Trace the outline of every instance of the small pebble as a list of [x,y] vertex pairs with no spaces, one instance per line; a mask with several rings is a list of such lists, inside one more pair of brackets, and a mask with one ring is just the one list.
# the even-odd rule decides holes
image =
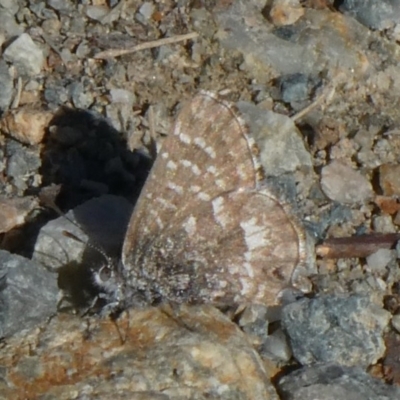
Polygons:
[[54,116],[53,113],[47,110],[30,108],[31,107],[21,107],[21,108],[7,112],[0,121],[0,128],[5,132],[19,141],[31,145],[41,143],[51,120]]
[[304,10],[300,4],[299,0],[274,0],[270,10],[269,16],[273,24],[277,26],[292,25],[300,18],[304,15]]
[[4,60],[0,60],[0,111],[3,111],[8,108],[11,102],[13,93],[13,80],[9,72],[8,67]]
[[384,164],[379,167],[379,180],[380,186],[385,196],[389,196],[396,195],[400,195],[400,165],[394,165]]
[[393,315],[393,316],[391,320],[391,324],[394,329],[399,333],[400,333],[400,315]]
[[347,204],[362,203],[368,200],[373,195],[372,187],[370,183],[361,173],[338,161],[333,161],[322,169],[321,176],[321,187],[326,196],[331,200]]
[[17,198],[9,199],[3,196],[0,196],[0,233],[4,233],[9,231],[15,227],[21,225],[25,222],[28,215],[34,208],[38,206],[37,201],[32,197]]
[[45,59],[42,51],[35,43],[27,33],[23,33],[6,48],[3,54],[5,60],[15,65],[21,75],[31,77],[40,73],[43,67]]
[[98,6],[94,5],[92,6],[88,6],[86,10],[86,15],[90,18],[97,21],[101,21],[103,17],[105,17],[109,12],[109,11],[108,7],[104,6]]
[[266,354],[276,360],[285,362],[289,361],[292,356],[292,352],[289,345],[287,337],[281,329],[278,329],[272,334],[267,337],[261,347],[260,352]]
[[374,231],[380,233],[394,233],[397,231],[395,225],[394,227],[393,221],[390,215],[378,215],[373,217],[372,224]]
[[154,12],[154,7],[153,3],[148,2],[144,2],[140,8],[139,9],[139,13],[146,19],[150,19]]
[[393,254],[392,250],[388,249],[380,249],[366,258],[367,264],[370,269],[376,272],[385,269],[385,268],[393,258]]
[[135,95],[131,91],[123,89],[122,89],[115,88],[110,90],[111,100],[112,103],[122,103],[132,105],[135,101]]

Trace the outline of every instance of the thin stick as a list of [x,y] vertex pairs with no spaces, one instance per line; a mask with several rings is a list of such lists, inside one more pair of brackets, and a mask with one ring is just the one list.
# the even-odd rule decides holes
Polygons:
[[93,57],[96,59],[106,59],[118,57],[122,55],[133,53],[139,51],[146,49],[149,49],[161,46],[191,39],[193,39],[199,36],[197,32],[192,32],[187,34],[179,35],[173,37],[165,38],[143,43],[139,44],[128,49],[112,49],[106,50],[98,53]]
[[320,245],[316,247],[316,254],[324,258],[338,259],[339,258],[363,258],[368,256],[381,249],[391,249],[395,247],[397,242],[400,240],[400,234],[396,233],[382,234],[375,233],[363,235],[339,238],[329,238]]
[[20,101],[21,97],[22,89],[23,86],[21,77],[18,77],[17,86],[17,92],[15,97],[12,103],[11,108],[14,109],[18,108]]
[[324,99],[329,98],[331,98],[335,92],[335,88],[334,87],[330,87],[328,86],[318,98],[309,105],[297,113],[292,116],[291,118],[294,122],[301,118],[313,109],[315,108],[322,103]]

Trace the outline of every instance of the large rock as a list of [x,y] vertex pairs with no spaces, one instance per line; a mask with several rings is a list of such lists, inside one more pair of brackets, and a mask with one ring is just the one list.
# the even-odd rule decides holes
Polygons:
[[183,306],[174,310],[168,307],[131,310],[116,321],[96,318],[84,319],[73,316],[59,315],[40,331],[14,337],[0,349],[0,364],[2,368],[2,378],[0,388],[3,398],[45,398],[158,399],[227,399],[256,400],[278,399],[275,390],[269,380],[259,357],[239,328],[220,312],[210,306],[196,307]]

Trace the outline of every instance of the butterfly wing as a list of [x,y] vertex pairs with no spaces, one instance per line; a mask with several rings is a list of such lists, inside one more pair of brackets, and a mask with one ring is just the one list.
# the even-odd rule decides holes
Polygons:
[[233,107],[210,94],[202,92],[181,111],[172,133],[165,141],[140,197],[129,225],[123,251],[123,262],[128,286],[145,292],[149,302],[168,300],[183,302],[211,302],[221,304],[248,302],[270,304],[274,302],[279,291],[289,284],[294,269],[303,259],[304,237],[300,226],[288,215],[284,206],[267,190],[258,187],[263,175],[257,156],[257,148]]

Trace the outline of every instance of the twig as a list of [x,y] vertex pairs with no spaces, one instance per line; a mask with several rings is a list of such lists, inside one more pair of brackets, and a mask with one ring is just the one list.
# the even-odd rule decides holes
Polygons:
[[324,258],[331,258],[335,259],[340,258],[363,258],[368,256],[381,249],[389,249],[394,248],[396,244],[400,239],[400,234],[396,233],[382,234],[374,233],[365,235],[337,238],[328,239],[320,245],[316,247],[316,254]]
[[164,45],[175,43],[186,40],[193,39],[199,36],[197,32],[192,32],[187,34],[179,35],[173,37],[165,38],[143,43],[139,44],[128,49],[112,49],[106,50],[98,53],[93,57],[96,59],[106,59],[113,58],[143,50],[158,47]]
[[291,118],[294,122],[301,118],[313,109],[322,103],[323,99],[330,98],[334,95],[335,91],[335,87],[332,87],[328,86],[318,98],[306,107],[297,113],[292,116]]
[[22,89],[23,86],[21,77],[18,77],[17,84],[17,91],[14,99],[12,103],[11,108],[14,109],[18,108],[20,101],[21,97]]

